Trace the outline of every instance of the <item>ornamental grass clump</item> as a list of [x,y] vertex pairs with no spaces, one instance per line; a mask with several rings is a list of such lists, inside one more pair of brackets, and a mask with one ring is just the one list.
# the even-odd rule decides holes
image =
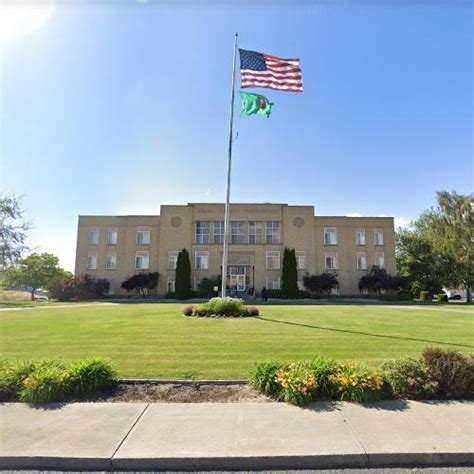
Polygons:
[[334,374],[329,376],[329,381],[333,387],[333,392],[336,398],[343,401],[350,401],[362,403],[381,399],[382,390],[384,389],[384,379],[381,373],[366,368],[361,366],[341,364],[337,367]]
[[84,394],[109,389],[116,383],[116,374],[110,363],[100,359],[93,358],[84,360],[71,364],[68,369],[68,392],[75,394]]
[[279,394],[279,398],[284,401],[293,405],[304,405],[312,401],[316,398],[317,391],[319,386],[316,375],[311,364],[304,362],[297,362],[281,367],[276,374],[276,382],[280,387]]
[[250,376],[250,384],[257,390],[264,394],[278,398],[281,387],[277,381],[277,372],[282,368],[282,364],[278,362],[264,362],[256,365]]

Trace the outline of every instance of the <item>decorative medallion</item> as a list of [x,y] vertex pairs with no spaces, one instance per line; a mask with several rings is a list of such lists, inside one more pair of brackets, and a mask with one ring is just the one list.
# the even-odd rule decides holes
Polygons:
[[181,225],[182,221],[183,220],[179,217],[176,216],[171,218],[171,226],[174,227],[179,227]]
[[295,217],[293,221],[293,223],[295,227],[300,228],[304,225],[304,219],[301,217]]

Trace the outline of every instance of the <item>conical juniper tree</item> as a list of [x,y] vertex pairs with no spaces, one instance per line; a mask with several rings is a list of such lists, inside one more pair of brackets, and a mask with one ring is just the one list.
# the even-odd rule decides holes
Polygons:
[[297,282],[298,280],[297,265],[295,249],[290,249],[285,247],[284,251],[282,269],[282,283],[281,290],[284,297],[291,298],[296,298],[299,294],[299,290]]
[[187,250],[184,247],[178,255],[176,266],[175,281],[175,294],[177,299],[187,299],[192,296],[191,287],[191,268],[189,254]]

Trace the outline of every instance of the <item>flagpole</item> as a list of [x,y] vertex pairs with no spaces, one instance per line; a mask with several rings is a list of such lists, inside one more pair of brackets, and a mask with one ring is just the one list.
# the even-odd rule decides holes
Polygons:
[[236,65],[237,43],[238,33],[235,33],[234,38],[233,66],[232,75],[231,102],[230,109],[229,132],[228,152],[227,173],[227,184],[225,208],[224,219],[224,236],[223,249],[222,272],[222,283],[221,281],[222,288],[221,297],[226,298],[227,274],[228,246],[229,244],[229,217],[231,178],[232,152],[233,134],[234,101],[235,93],[235,75]]

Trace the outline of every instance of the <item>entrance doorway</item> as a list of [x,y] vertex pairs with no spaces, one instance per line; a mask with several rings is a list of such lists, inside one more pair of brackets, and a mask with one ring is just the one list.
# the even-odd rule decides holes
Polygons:
[[236,291],[245,291],[246,289],[246,276],[243,274],[231,274],[229,280],[230,289],[235,287]]

